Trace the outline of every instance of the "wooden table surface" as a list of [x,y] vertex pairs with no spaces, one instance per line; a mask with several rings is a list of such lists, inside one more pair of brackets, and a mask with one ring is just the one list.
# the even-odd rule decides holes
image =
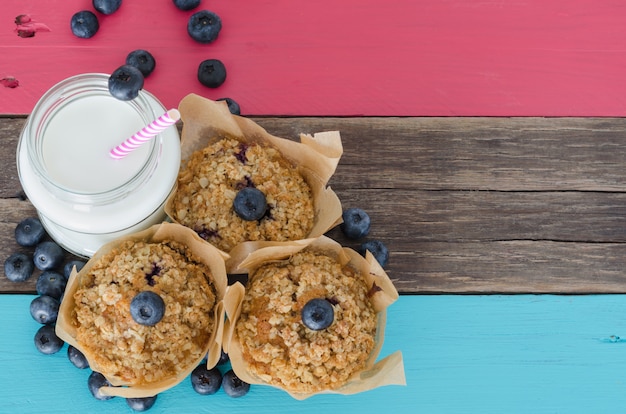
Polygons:
[[[372,216],[372,229],[369,237],[385,241],[391,253],[387,271],[400,293],[625,293],[626,284],[626,121],[618,118],[421,118],[417,117],[349,118],[286,118],[267,117],[253,119],[274,135],[297,139],[298,133],[340,130],[345,152],[330,183],[339,196],[344,207],[362,207]],[[0,257],[21,249],[13,240],[13,229],[20,220],[36,213],[29,202],[23,199],[15,164],[15,148],[25,117],[0,117],[0,140],[6,149],[0,155],[0,203]],[[34,281],[17,285],[0,276],[0,291],[33,293]],[[336,228],[328,234],[348,246],[357,247]]]

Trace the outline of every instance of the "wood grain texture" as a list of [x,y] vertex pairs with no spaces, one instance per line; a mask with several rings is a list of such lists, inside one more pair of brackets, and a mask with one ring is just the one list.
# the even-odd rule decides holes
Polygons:
[[[553,295],[413,295],[402,297],[389,308],[382,357],[399,350],[403,355],[407,385],[385,387],[353,396],[322,395],[303,401],[296,401],[283,392],[263,386],[252,387],[249,394],[239,399],[228,398],[222,390],[211,396],[201,396],[193,392],[188,380],[161,394],[150,413],[253,413],[262,414],[289,413],[316,414],[326,412],[373,414],[383,412],[402,414],[423,413],[511,414],[612,413],[626,406],[626,394],[621,373],[626,365],[625,339],[626,335],[626,295],[557,296]],[[105,402],[92,399],[85,385],[90,371],[76,369],[67,361],[66,348],[54,355],[41,355],[35,349],[31,340],[39,325],[27,314],[32,295],[3,295],[0,301],[0,322],[6,337],[0,344],[0,394],[3,412],[27,414],[121,413],[130,411],[119,397]]]
[[[154,93],[167,107],[175,107],[185,94],[194,92],[213,99],[228,96],[238,101],[247,115],[434,116],[622,116],[626,114],[626,83],[622,69],[626,64],[626,7],[621,1],[572,0],[482,1],[448,0],[435,1],[393,0],[382,3],[378,0],[317,0],[227,1],[205,2],[202,7],[212,10],[222,17],[223,28],[217,41],[209,45],[196,44],[186,33],[186,22],[192,12],[179,12],[170,1],[136,0],[127,2],[112,16],[100,16],[100,30],[92,39],[78,39],[71,34],[69,22],[73,13],[83,9],[94,10],[88,0],[3,0],[0,12],[0,78],[13,75],[21,84],[15,89],[0,87],[0,113],[29,114],[38,98],[55,83],[71,75],[87,72],[110,73],[123,63],[129,51],[139,48],[150,50],[158,61],[156,70],[146,81],[146,89]],[[195,78],[200,61],[210,58],[222,59],[229,73],[226,82],[218,89],[205,88]],[[15,16],[26,13],[52,30],[22,39],[15,34]]]
[[[29,313],[29,304],[35,296],[27,295],[0,295],[0,322],[7,336],[0,343],[0,395],[1,400],[0,413],[34,414],[44,412],[48,414],[99,413],[132,413],[123,399],[118,397],[107,401],[98,401],[91,396],[87,387],[87,380],[91,370],[80,370],[71,365],[67,357],[67,345],[54,355],[43,355],[36,350],[33,341],[35,333],[41,326],[33,320]],[[323,395],[303,401],[295,400],[286,393],[266,386],[252,386],[248,394],[238,399],[231,398],[221,389],[212,396],[201,396],[193,391],[190,379],[186,379],[175,387],[160,394],[150,413],[292,413],[319,413],[320,404],[328,407],[343,408],[343,412],[350,413],[352,407],[363,404],[361,412],[373,412],[373,407],[383,408],[386,400],[393,399],[393,405],[399,413],[409,412],[417,388],[410,390],[404,386],[387,386],[356,396]],[[401,349],[402,330],[407,327],[408,319],[399,322],[390,330],[380,355],[381,359]],[[408,376],[413,376],[417,367],[416,361],[407,361],[404,366]],[[402,305],[408,312],[410,303]],[[228,369],[227,365],[220,368],[224,373]]]
[[[626,121],[620,118],[415,118],[411,117],[319,118],[255,117],[255,121],[275,135],[295,139],[301,133],[340,130],[345,152],[330,183],[346,207],[363,207],[373,219],[370,237],[384,240],[391,252],[388,273],[401,293],[626,293],[626,185]],[[15,149],[24,117],[0,117],[0,141],[6,150],[1,152],[0,195],[0,254],[5,257],[18,248],[13,239],[13,229],[19,220],[35,213],[30,203],[19,198],[21,190],[15,167]],[[0,276],[0,291],[33,292],[34,280],[24,284],[13,284]],[[358,248],[361,241],[348,241],[337,227],[328,234],[348,247]]]

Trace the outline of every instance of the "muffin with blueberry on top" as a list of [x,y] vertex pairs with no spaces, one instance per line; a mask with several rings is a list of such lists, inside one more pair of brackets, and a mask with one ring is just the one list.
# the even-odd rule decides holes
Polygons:
[[217,335],[223,318],[222,299],[226,290],[226,273],[223,253],[200,240],[197,235],[185,227],[170,223],[163,223],[125,239],[109,243],[96,253],[81,270],[70,277],[57,324],[57,334],[84,354],[93,370],[102,374],[113,386],[106,389],[104,394],[136,397],[151,396],[180,382],[208,355],[207,365],[216,365],[221,353],[221,345]]
[[[349,392],[354,389],[354,383],[363,373],[372,369],[379,353],[384,331],[386,307],[397,299],[397,292],[387,276],[371,255],[366,259],[351,249],[343,248],[330,239],[323,236],[302,246],[294,246],[279,253],[262,247],[248,256],[239,266],[249,272],[249,279],[246,286],[229,298],[227,307],[228,331],[225,341],[235,372],[247,382],[268,384],[284,390],[299,398],[322,392]],[[363,390],[369,385],[361,385]]]
[[284,242],[319,236],[338,223],[341,218],[341,204],[335,193],[326,184],[334,172],[342,152],[341,141],[338,133],[332,132],[301,136],[301,143],[272,136],[251,120],[230,114],[226,104],[190,95],[182,100],[179,106],[183,122],[182,139],[182,161],[175,190],[166,203],[166,212],[171,220],[195,230],[202,238],[225,252],[229,252],[237,246],[250,241],[267,241]]

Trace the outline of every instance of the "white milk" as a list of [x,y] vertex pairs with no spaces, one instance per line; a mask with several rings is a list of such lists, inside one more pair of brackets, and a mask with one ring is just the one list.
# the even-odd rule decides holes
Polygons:
[[109,150],[123,141],[145,126],[141,117],[133,111],[128,111],[128,104],[114,98],[98,96],[83,98],[70,103],[51,119],[44,133],[46,137],[43,146],[43,155],[45,168],[53,181],[66,188],[83,193],[96,193],[113,189],[126,183],[137,174],[148,158],[149,146],[145,144],[119,161],[108,156]]
[[67,79],[54,86],[42,97],[27,120],[18,145],[17,162],[21,184],[27,196],[37,210],[40,218],[50,236],[66,249],[80,256],[89,257],[105,243],[161,222],[166,218],[163,209],[164,203],[174,187],[180,163],[180,141],[176,126],[170,127],[121,160],[115,160],[108,155],[110,150],[167,111],[156,98],[144,91],[133,101],[120,101],[110,95],[107,88],[108,74],[84,74]]

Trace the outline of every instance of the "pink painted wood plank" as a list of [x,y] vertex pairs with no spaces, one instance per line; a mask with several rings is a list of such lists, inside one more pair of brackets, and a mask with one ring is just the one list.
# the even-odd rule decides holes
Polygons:
[[[127,53],[136,48],[149,49],[157,58],[157,69],[144,85],[169,107],[175,107],[183,96],[192,92],[215,99],[228,95],[239,102],[245,115],[300,115],[515,116],[626,116],[626,3],[620,0],[529,0],[525,1],[407,0],[250,0],[246,1],[204,0],[202,6],[220,14],[224,25],[218,41],[210,45],[198,45],[185,33],[189,12],[178,11],[169,0],[125,0],[120,10],[112,16],[101,16],[101,31],[93,39],[78,39],[71,34],[68,21],[75,11],[92,8],[90,0],[2,0],[0,7],[0,78],[13,75],[21,84],[16,89],[0,86],[0,113],[29,113],[41,94],[60,79],[82,72],[110,72],[123,62]],[[206,58],[220,58],[229,70],[226,83],[214,91],[199,84],[196,78],[197,65]],[[14,17],[25,12],[52,29],[29,39],[15,35]]]

